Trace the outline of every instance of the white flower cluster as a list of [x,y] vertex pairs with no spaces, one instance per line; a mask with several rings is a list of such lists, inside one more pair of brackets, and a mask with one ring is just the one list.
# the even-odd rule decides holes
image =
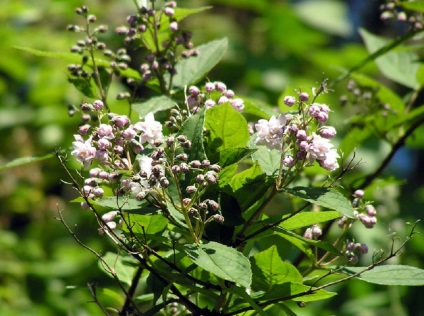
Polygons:
[[[154,119],[154,114],[148,113],[144,120],[131,125],[129,118],[122,115],[108,114],[109,122],[100,124],[95,128],[87,139],[82,138],[91,130],[91,125],[85,125],[80,128],[80,134],[74,135],[73,150],[71,153],[77,160],[83,164],[85,168],[88,168],[95,158],[101,164],[115,167],[119,169],[127,169],[131,166],[123,153],[129,146],[137,155],[144,149],[143,144],[149,143],[152,144],[156,141],[163,139],[162,128],[162,124]],[[96,104],[102,101],[95,101]]]
[[[294,97],[290,96],[284,97],[284,103],[288,106],[292,106],[297,103],[299,104],[300,114],[296,115],[288,114],[281,114],[277,117],[273,115],[269,120],[261,119],[254,125],[257,133],[255,144],[264,145],[269,149],[275,149],[283,151],[286,155],[283,160],[283,164],[287,167],[291,167],[299,161],[307,161],[310,163],[317,161],[321,167],[327,170],[332,171],[336,170],[339,166],[337,159],[340,157],[330,140],[336,136],[336,131],[334,127],[330,126],[320,126],[327,121],[330,110],[328,106],[324,104],[313,103],[308,106],[305,102],[310,97],[305,93],[301,93],[298,100]],[[318,126],[313,133],[314,126]]]

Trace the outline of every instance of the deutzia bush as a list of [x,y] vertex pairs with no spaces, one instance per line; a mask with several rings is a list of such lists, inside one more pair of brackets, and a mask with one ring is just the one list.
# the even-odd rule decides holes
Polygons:
[[[152,0],[149,5],[137,7],[121,26],[115,27],[115,35],[122,38],[123,47],[113,52],[101,39],[109,28],[99,22],[86,6],[75,9],[83,20],[83,25],[70,25],[67,29],[82,36],[70,50],[82,61],[68,66],[69,80],[84,96],[80,105],[68,108],[71,115],[80,115],[81,123],[75,133],[70,154],[79,163],[80,169],[72,170],[69,156],[58,150],[57,155],[78,194],[82,209],[91,211],[98,224],[96,238],[109,238],[117,251],[99,254],[87,246],[98,258],[104,271],[114,278],[124,299],[122,306],[103,306],[92,286],[93,298],[106,315],[111,310],[120,315],[268,315],[268,312],[293,314],[297,304],[326,299],[338,294],[325,290],[331,286],[355,278],[386,285],[424,285],[423,271],[409,266],[382,265],[401,251],[414,230],[399,245],[390,240],[388,254],[374,249],[370,256],[367,244],[353,238],[349,231],[353,225],[360,225],[364,231],[376,225],[378,215],[373,203],[364,198],[365,190],[381,170],[372,175],[359,185],[344,179],[346,173],[355,171],[358,161],[340,151],[335,140],[337,129],[331,125],[332,107],[319,101],[322,94],[329,92],[327,79],[308,91],[297,90],[283,98],[282,113],[246,101],[223,82],[206,79],[211,69],[220,61],[227,47],[227,39],[216,40],[195,48],[191,42],[192,33],[181,28],[180,20],[203,9],[180,9],[175,1],[168,1],[161,8]],[[113,95],[110,89],[116,79],[124,83],[125,91]],[[131,63],[133,51],[143,55],[142,64]],[[139,92],[148,89],[154,97],[141,99]],[[111,107],[112,99],[118,99],[129,106]],[[78,239],[59,211],[59,218],[72,235]],[[339,82],[353,74],[353,70],[334,81]],[[385,6],[384,17],[395,8]],[[371,58],[379,57],[385,51],[377,51]],[[362,255],[365,265],[356,267]],[[366,79],[354,84],[366,86]],[[418,32],[416,20],[412,32]],[[392,278],[395,271],[402,278]]]

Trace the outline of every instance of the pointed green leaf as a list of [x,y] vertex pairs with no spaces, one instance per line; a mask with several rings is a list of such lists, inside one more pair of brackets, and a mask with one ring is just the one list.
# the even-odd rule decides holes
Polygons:
[[[221,151],[210,157],[211,160],[216,159],[213,161],[218,161],[220,166],[223,168],[236,163],[247,157],[256,151],[256,149],[244,148],[229,148]],[[219,156],[218,160],[215,156]]]
[[[221,60],[224,55],[228,45],[228,40],[225,38],[218,40],[212,41],[198,47],[197,50],[199,52],[198,56],[182,59],[176,66],[176,74],[172,80],[172,85],[178,89],[183,89],[185,86],[195,84],[206,76],[209,71]],[[164,78],[169,82],[169,75]]]
[[0,171],[28,164],[39,161],[41,161],[53,158],[55,156],[53,152],[48,154],[39,155],[27,157],[23,157],[15,159],[2,166],[0,166]]
[[325,212],[307,212],[299,213],[289,218],[280,224],[280,226],[288,230],[294,230],[300,228],[309,226],[323,222],[329,221],[341,217],[340,213],[336,211],[327,211]]
[[303,252],[309,257],[313,255],[310,247],[317,247],[338,256],[341,255],[337,248],[327,242],[319,240],[314,240],[308,239],[282,227],[273,227],[273,230],[278,231],[279,235],[291,243],[298,248]]
[[256,299],[267,300],[276,300],[280,299],[283,300],[290,297],[297,296],[291,299],[294,301],[308,302],[321,300],[330,298],[338,294],[333,292],[329,292],[324,290],[313,291],[313,287],[293,282],[289,282],[284,284],[277,284],[272,287],[272,289],[265,294],[259,297],[255,297]]
[[167,110],[172,108],[175,107],[176,103],[170,98],[166,96],[156,96],[158,97],[153,97],[144,102],[132,104],[132,109],[138,113],[140,117],[144,117],[150,112],[154,114],[155,113],[161,111]]
[[[49,52],[38,50],[32,48],[20,47],[13,47],[16,49],[32,54],[36,56],[52,58],[58,58],[67,60],[73,63],[81,63],[82,57],[74,53],[60,52]],[[141,79],[141,76],[139,72],[130,68],[124,69],[126,70],[120,69],[115,69],[115,71],[119,71],[120,75],[130,78],[137,79]],[[105,60],[101,59],[95,58],[96,66],[99,67],[105,67],[103,68],[111,69],[110,65],[110,61]],[[93,67],[93,64],[90,58],[87,62],[87,66]]]
[[398,5],[399,5],[406,9],[419,12],[424,13],[424,1],[412,1],[408,2],[399,2]]
[[145,201],[139,201],[134,198],[126,196],[120,196],[118,197],[105,197],[100,199],[92,200],[91,203],[96,205],[115,210],[121,209],[119,210],[125,211],[129,213],[144,214],[153,214],[159,211],[157,207],[153,207],[149,202]]
[[268,119],[272,116],[277,114],[272,110],[272,106],[262,101],[246,97],[242,97],[245,106],[243,110],[243,113],[248,114],[250,114],[260,118]]
[[246,147],[249,137],[249,132],[247,123],[245,118],[228,103],[227,103],[213,107],[207,110],[205,124],[206,129],[210,132],[208,144],[208,151],[213,152],[231,148]]
[[[113,271],[116,275],[120,281],[128,285],[131,285],[133,276],[136,268],[132,265],[138,263],[131,258],[127,257],[125,259],[120,255],[111,252],[107,252],[102,258],[108,265],[110,269],[113,269]],[[107,275],[111,276],[111,273],[103,263],[99,260],[99,265],[102,271],[104,271]]]
[[76,89],[86,96],[93,99],[97,98],[96,95],[93,83],[91,79],[91,78],[70,77],[69,76],[68,81],[74,85]]
[[236,174],[224,185],[220,183],[220,187],[228,194],[234,196],[238,201],[242,210],[245,211],[249,209],[253,204],[259,201],[263,198],[267,191],[270,185],[273,185],[274,181],[272,179],[268,179],[256,162],[252,167]]
[[204,244],[188,244],[184,245],[184,251],[191,260],[200,267],[207,271],[212,273],[221,278],[238,284],[249,289],[252,281],[252,274],[249,260],[240,252],[233,248],[228,247],[219,243],[213,242],[209,242]]
[[252,160],[254,161],[258,161],[259,164],[261,168],[266,174],[270,176],[274,176],[278,171],[280,167],[281,154],[278,150],[272,149],[274,150],[269,150],[267,147],[263,146],[259,146],[256,148],[258,148],[256,152],[252,155]]
[[353,208],[351,204],[341,193],[334,189],[328,188],[319,188],[299,187],[301,186],[285,190],[289,193],[297,197],[314,204],[337,211],[350,218],[355,218],[353,212]]
[[233,293],[244,299],[259,315],[263,316],[267,316],[268,314],[252,299],[246,291],[246,289],[235,286],[231,286],[229,290],[230,293]]
[[266,250],[256,254],[250,258],[251,262],[253,277],[252,288],[256,290],[261,290],[266,291],[270,290],[273,285],[289,282],[293,282],[302,283],[302,276],[298,270],[294,266],[289,263],[284,262],[283,258],[281,258],[275,245]]
[[[417,55],[400,46],[395,50],[393,50],[375,59],[376,63],[383,74],[390,79],[413,89],[418,88],[419,85],[416,76],[420,65],[417,61]],[[388,44],[390,40],[380,37],[361,29],[360,33],[370,54],[372,54]]]
[[[375,266],[372,270],[366,271],[360,274],[357,278],[367,282],[377,284],[395,286],[424,286],[424,270],[415,267],[403,265],[384,265],[382,266]],[[362,271],[366,269],[366,267],[346,267],[342,271],[351,275]]]
[[132,231],[130,232],[149,235],[155,235],[160,233],[166,228],[168,224],[168,220],[161,214],[151,215],[140,215],[134,214],[124,218],[129,227],[123,227],[122,229],[127,232],[130,230]]
[[185,135],[191,142],[191,147],[185,152],[188,154],[189,160],[201,160],[206,159],[206,156],[203,141],[203,130],[205,118],[205,107],[199,111],[199,112],[192,116],[184,122],[179,132],[179,135]]

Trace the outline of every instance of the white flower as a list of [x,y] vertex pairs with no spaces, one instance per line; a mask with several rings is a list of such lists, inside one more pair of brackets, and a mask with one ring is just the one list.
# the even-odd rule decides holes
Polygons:
[[70,153],[75,156],[77,160],[83,164],[86,169],[90,164],[91,162],[95,157],[96,155],[96,148],[92,146],[92,141],[91,137],[85,141],[83,139],[80,135],[74,135],[75,140],[73,143],[72,142],[74,150]]
[[339,155],[334,149],[332,150],[326,154],[325,159],[321,160],[318,161],[321,167],[322,167],[327,170],[332,171],[336,170],[339,166],[337,159],[341,157]]
[[325,159],[327,154],[330,152],[333,147],[333,144],[331,144],[330,140],[322,137],[314,133],[312,133],[312,140],[307,150],[310,154],[310,157],[314,159],[321,160]]
[[112,139],[114,138],[113,129],[111,125],[104,124],[100,124],[97,131],[99,137],[101,138]]
[[261,144],[265,145],[270,149],[274,148],[281,149],[282,139],[287,129],[286,124],[287,120],[285,114],[280,114],[278,118],[272,116],[269,121],[264,119],[260,119],[256,125],[255,123],[255,129],[257,130],[257,134],[258,138],[256,140],[255,144]]
[[137,122],[134,126],[135,129],[140,131],[142,132],[140,136],[140,143],[142,144],[146,142],[153,144],[155,140],[159,139],[163,137],[162,130],[162,126],[160,122],[156,121],[155,121],[153,113],[148,113],[145,118],[145,122]]

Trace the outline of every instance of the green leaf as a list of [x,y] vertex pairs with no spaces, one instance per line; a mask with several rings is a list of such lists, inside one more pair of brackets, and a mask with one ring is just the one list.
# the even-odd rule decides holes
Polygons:
[[314,204],[337,211],[350,218],[355,218],[353,211],[354,211],[351,204],[341,193],[334,189],[328,188],[318,188],[300,187],[300,186],[285,190],[287,192],[297,197]]
[[252,281],[252,273],[249,260],[240,252],[233,248],[228,247],[219,243],[213,242],[209,242],[204,244],[188,244],[184,245],[184,251],[191,260],[200,267],[207,271],[212,273],[221,278],[238,284],[249,289]]
[[277,114],[272,110],[272,106],[262,101],[256,99],[245,97],[244,96],[240,98],[242,98],[244,102],[245,108],[243,109],[243,113],[246,114],[250,114],[256,116],[260,118],[268,119],[272,116]]
[[233,164],[223,168],[219,173],[219,181],[218,183],[220,188],[225,188],[229,183],[237,172],[238,168],[237,164]]
[[230,293],[233,293],[239,296],[245,300],[259,315],[265,316],[269,315],[249,296],[249,295],[244,288],[241,288],[236,286],[232,286],[229,290]]
[[192,15],[203,12],[212,8],[212,6],[203,6],[205,7],[193,8],[180,8],[178,7],[174,9],[175,14],[174,14],[173,18],[174,18],[178,21],[180,21],[189,16]]
[[152,206],[148,201],[139,201],[133,198],[126,196],[120,196],[118,197],[105,197],[100,199],[92,200],[91,201],[92,204],[96,205],[115,210],[119,209],[128,213],[141,214],[147,215],[148,214],[154,214],[159,212],[159,208]]
[[246,147],[249,137],[249,132],[247,123],[245,118],[228,103],[227,103],[213,107],[207,110],[206,114],[205,127],[209,132],[208,151],[213,152],[231,148],[235,148]]
[[[253,153],[256,152],[256,149],[244,148],[229,148],[221,151],[210,157],[209,158],[214,161],[218,161],[220,166],[223,168],[227,167],[240,161],[247,157]],[[217,159],[216,156],[220,156]]]
[[399,115],[402,115],[405,108],[405,105],[401,98],[394,92],[392,90],[381,83],[363,74],[355,73],[351,75],[354,80],[363,87],[371,88],[375,91],[375,95],[379,101],[383,104],[389,104],[391,110],[395,110]]
[[[137,263],[136,261],[128,257],[124,258],[120,255],[110,252],[108,252],[101,258],[106,262],[110,269],[113,269],[113,271],[116,275],[120,281],[128,285],[131,285],[133,276],[136,268],[132,265]],[[102,271],[104,271],[107,275],[111,276],[111,271],[108,271],[108,268],[99,260],[99,265]]]
[[343,138],[339,147],[346,157],[354,150],[360,146],[371,134],[371,130],[366,126],[362,126],[364,127],[352,127],[344,138]]
[[0,171],[28,164],[53,158],[55,155],[54,153],[50,153],[48,154],[38,155],[26,157],[23,157],[15,159],[2,166],[0,166]]
[[[375,266],[372,270],[366,271],[360,274],[357,278],[365,281],[371,283],[383,285],[398,286],[424,286],[424,270],[415,267],[403,265],[385,265],[381,266]],[[366,269],[366,267],[346,267],[342,271],[350,275],[360,272]]]
[[273,227],[272,229],[278,232],[280,236],[288,241],[298,248],[303,252],[310,258],[313,254],[310,247],[317,247],[338,256],[340,255],[340,252],[332,245],[324,241],[318,240],[314,240],[308,239],[282,227]]
[[[64,59],[76,64],[81,63],[82,56],[74,53],[60,52],[49,52],[38,50],[32,48],[20,47],[13,47],[16,49],[32,54],[36,56],[52,58],[57,58]],[[119,71],[120,75],[126,77],[140,80],[141,76],[139,72],[130,68],[124,70],[120,69],[114,69],[115,71]],[[95,58],[96,66],[99,67],[103,67],[107,69],[111,69],[110,65],[110,61],[105,60],[101,59]],[[93,67],[92,59],[89,59],[86,64],[87,66]]]
[[123,230],[128,232],[130,228],[133,233],[137,233],[145,235],[153,235],[160,234],[166,228],[168,224],[168,220],[161,214],[151,215],[140,215],[135,214],[124,218],[129,227],[123,227]]
[[295,10],[302,20],[311,25],[327,33],[345,37],[352,35],[352,25],[346,17],[348,14],[348,7],[346,3],[329,0],[316,0],[314,1],[307,1],[298,3],[294,6]]
[[[199,56],[183,59],[176,64],[176,74],[172,80],[172,85],[178,89],[183,89],[185,86],[194,84],[203,79],[210,70],[221,60],[224,55],[228,45],[228,40],[226,38],[218,40],[212,41],[196,48],[199,52]],[[165,78],[168,85],[170,79],[169,74]]]
[[205,107],[199,111],[199,112],[192,116],[184,122],[178,134],[181,135],[185,135],[191,142],[191,146],[186,152],[189,158],[189,161],[194,160],[201,160],[206,159],[206,155],[203,142],[203,130],[205,119]]
[[172,202],[167,201],[167,210],[174,221],[180,226],[184,228],[187,228],[187,224],[186,226],[184,215],[181,212],[176,209],[172,203]]
[[69,76],[68,81],[74,85],[76,89],[86,96],[93,99],[97,98],[95,93],[93,84],[91,80],[91,78],[86,78],[70,77]]
[[[413,89],[420,88],[417,79],[417,73],[420,66],[417,62],[418,58],[414,53],[407,51],[404,47],[398,46],[398,49],[387,52],[383,55],[375,59],[375,61],[380,70],[385,76],[394,81]],[[390,43],[390,40],[380,37],[361,29],[360,33],[370,54],[371,54]]]
[[294,230],[300,228],[309,226],[323,222],[329,221],[341,217],[340,213],[336,211],[327,211],[325,212],[307,212],[299,213],[289,218],[280,224],[281,227],[288,230]]
[[289,282],[302,282],[302,276],[300,273],[292,264],[284,262],[284,260],[279,254],[276,246],[274,245],[266,250],[256,254],[250,258],[251,262],[253,276],[252,289],[257,290],[269,291],[273,285]]
[[138,113],[140,117],[144,117],[150,112],[154,114],[155,113],[161,111],[167,110],[172,108],[175,107],[175,101],[170,98],[166,96],[157,96],[151,98],[144,102],[132,104],[132,109]]
[[404,8],[410,10],[424,13],[424,1],[414,1],[410,2],[400,2],[397,4],[401,6]]
[[238,201],[242,210],[245,211],[253,204],[262,198],[265,194],[269,186],[273,184],[273,181],[269,181],[257,163],[255,163],[252,167],[234,175],[229,182],[224,185],[220,183],[220,185],[226,193],[235,197]]
[[272,149],[274,150],[269,150],[267,147],[263,146],[258,146],[256,151],[252,156],[253,161],[257,161],[259,164],[261,168],[265,173],[266,174],[270,176],[274,176],[278,171],[280,167],[281,154],[278,150]]
[[255,299],[266,300],[266,301],[271,300],[286,299],[290,297],[297,296],[291,299],[294,301],[308,302],[321,300],[330,298],[337,294],[337,293],[320,290],[314,292],[312,287],[301,284],[292,282],[290,282],[283,284],[277,284],[272,287],[273,288],[263,295],[255,298]]

